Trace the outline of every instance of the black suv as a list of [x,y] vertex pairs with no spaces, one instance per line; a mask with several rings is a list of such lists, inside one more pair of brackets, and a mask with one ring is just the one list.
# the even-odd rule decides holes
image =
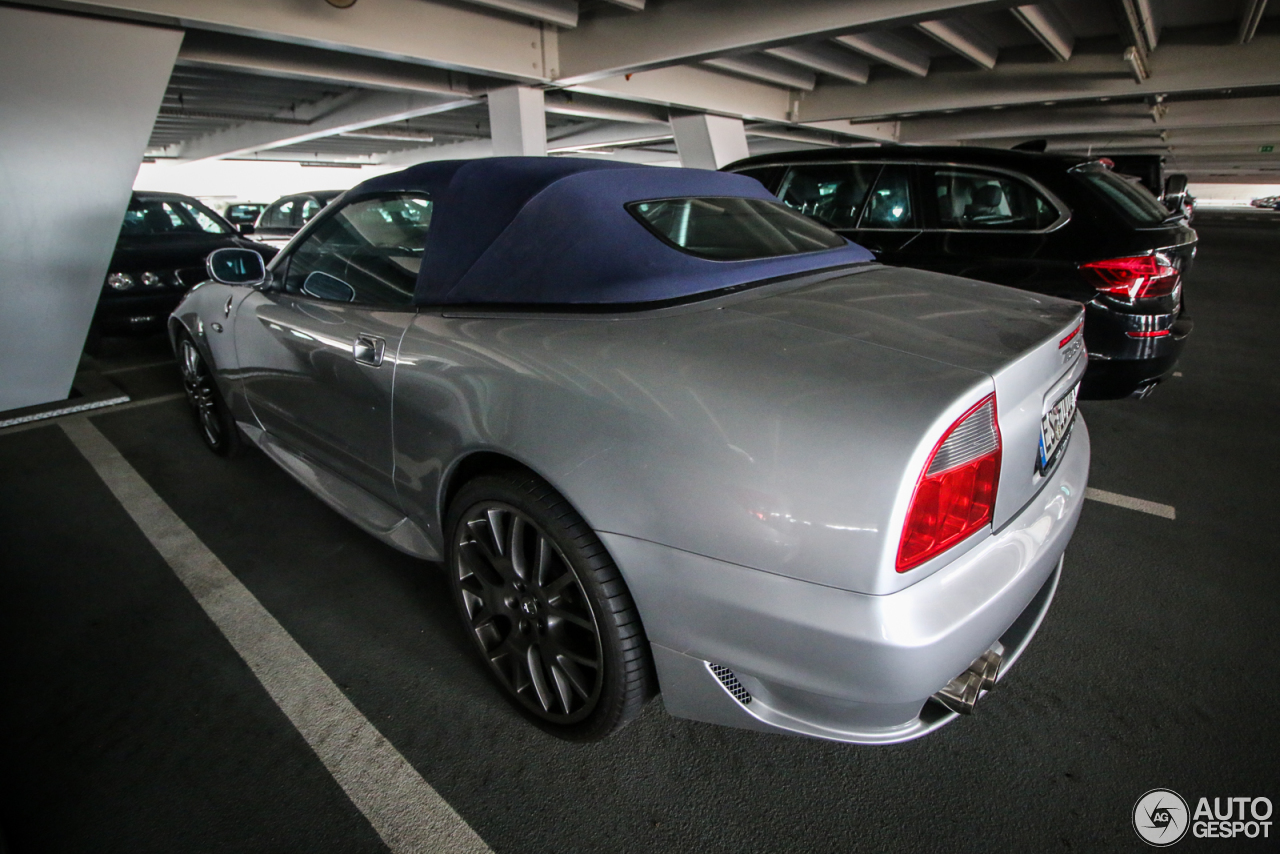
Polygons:
[[1145,394],[1172,371],[1193,324],[1183,309],[1182,278],[1190,268],[1198,239],[1179,211],[1171,213],[1145,188],[1114,173],[1105,159],[968,147],[885,146],[818,150],[766,155],[735,162],[724,169],[754,176],[785,203],[817,219],[875,253],[883,263],[943,272],[1076,300],[1086,305],[1085,340],[1090,360],[1081,395],[1100,399]]

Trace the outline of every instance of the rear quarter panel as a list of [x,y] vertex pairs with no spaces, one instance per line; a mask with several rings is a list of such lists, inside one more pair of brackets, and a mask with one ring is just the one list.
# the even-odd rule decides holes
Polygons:
[[402,340],[395,383],[394,425],[397,487],[408,512],[434,538],[441,538],[441,498],[448,475],[463,457],[478,451],[498,451],[537,471],[567,497],[595,530],[639,538],[756,569],[861,592],[885,592],[881,569],[886,537],[897,538],[890,518],[925,437],[955,402],[992,383],[984,373],[767,317],[702,308],[617,316],[518,316],[421,314]]

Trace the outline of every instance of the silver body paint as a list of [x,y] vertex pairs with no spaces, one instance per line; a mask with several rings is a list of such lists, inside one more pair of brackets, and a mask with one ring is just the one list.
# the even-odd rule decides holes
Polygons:
[[[1048,606],[1086,488],[1090,440],[1080,420],[1055,466],[1042,476],[1036,469],[1041,415],[1083,375],[1081,349],[1059,345],[1082,318],[1079,304],[943,275],[871,265],[799,277],[676,307],[623,312],[382,311],[209,283],[195,289],[173,318],[204,342],[225,396],[246,433],[310,489],[365,529],[411,554],[438,561],[445,553],[441,524],[457,470],[506,458],[534,470],[564,495],[602,538],[632,591],[652,646],[666,708],[685,718],[862,743],[885,743],[918,737],[955,717],[928,698],[1000,638],[1009,664],[1022,652]],[[908,573],[894,570],[899,538],[917,480],[940,437],[963,412],[994,390],[1004,450],[993,525]],[[355,363],[351,346],[360,333],[385,339],[386,360],[377,368]],[[708,665],[729,669],[752,699],[742,703]],[[220,334],[207,325],[232,304]]]

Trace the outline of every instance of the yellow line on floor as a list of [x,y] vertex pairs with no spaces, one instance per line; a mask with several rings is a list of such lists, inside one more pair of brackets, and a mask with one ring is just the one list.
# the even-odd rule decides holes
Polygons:
[[61,427],[145,535],[241,657],[362,814],[394,854],[493,854],[487,845],[369,721],[242,583],[235,577],[86,417],[61,421]]

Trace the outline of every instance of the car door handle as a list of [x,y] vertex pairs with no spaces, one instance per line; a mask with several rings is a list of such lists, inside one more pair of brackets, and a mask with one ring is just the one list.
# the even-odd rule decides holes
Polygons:
[[385,339],[368,335],[359,335],[352,346],[353,356],[356,362],[374,367],[379,367],[383,361],[385,350]]

